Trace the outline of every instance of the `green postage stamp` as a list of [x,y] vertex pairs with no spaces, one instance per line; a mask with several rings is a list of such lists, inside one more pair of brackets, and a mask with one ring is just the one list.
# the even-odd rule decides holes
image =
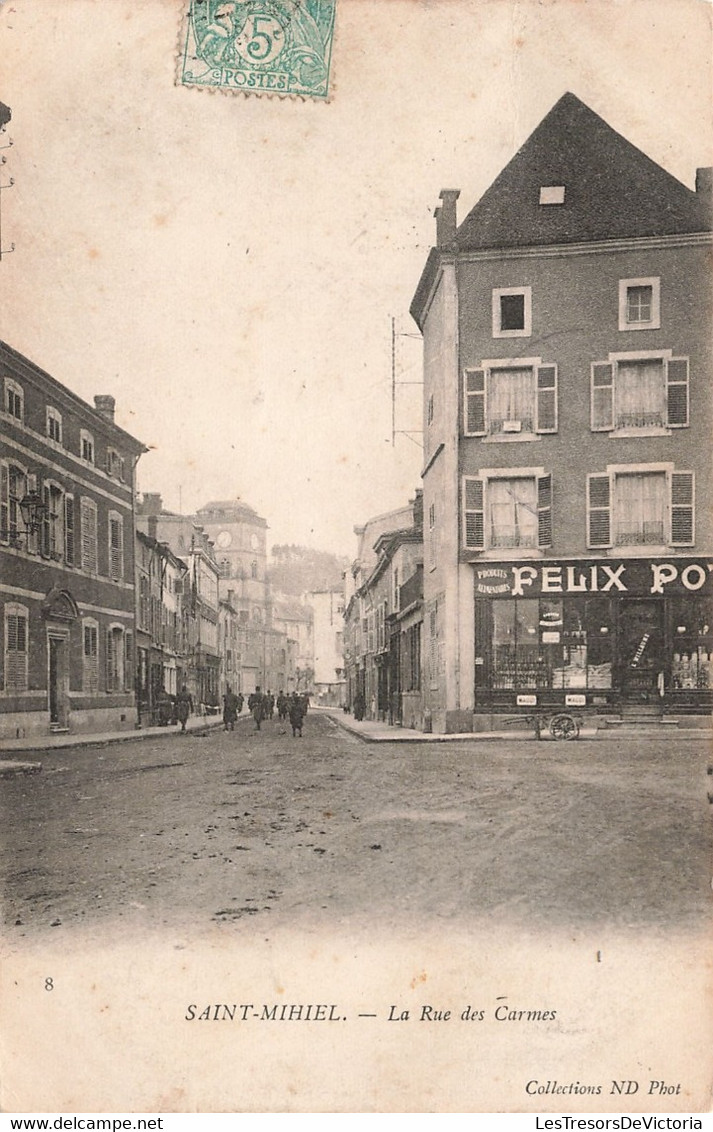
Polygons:
[[329,94],[330,70],[336,0],[190,0],[180,63],[178,81],[184,85],[222,89],[236,92],[327,99]]

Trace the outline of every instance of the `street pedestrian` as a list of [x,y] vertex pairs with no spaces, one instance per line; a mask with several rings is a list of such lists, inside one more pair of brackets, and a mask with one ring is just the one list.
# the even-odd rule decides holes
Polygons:
[[188,693],[185,683],[178,694],[177,692],[175,703],[176,709],[176,717],[181,726],[181,733],[185,733],[186,729],[186,724],[189,716],[193,711],[193,703],[191,695]]
[[356,721],[361,721],[364,719],[365,709],[365,698],[361,692],[357,692],[354,698],[353,711],[354,709],[354,717]]
[[236,699],[236,714],[239,715],[241,714],[244,704],[244,698],[242,693],[238,693]]
[[248,708],[252,715],[255,722],[255,731],[261,731],[261,723],[265,717],[265,698],[261,691],[260,686],[257,686],[254,693],[251,694],[248,699]]
[[286,719],[288,711],[288,701],[284,694],[283,690],[280,690],[277,697],[276,702],[279,721],[283,721]]
[[235,723],[237,716],[237,697],[232,691],[231,687],[228,685],[225,693],[223,697],[223,713],[224,731],[234,731]]
[[266,700],[265,709],[266,718],[272,719],[274,713],[275,699],[269,688],[264,699]]
[[302,729],[305,710],[302,696],[295,692],[290,699],[289,710],[289,715],[293,737],[302,737]]

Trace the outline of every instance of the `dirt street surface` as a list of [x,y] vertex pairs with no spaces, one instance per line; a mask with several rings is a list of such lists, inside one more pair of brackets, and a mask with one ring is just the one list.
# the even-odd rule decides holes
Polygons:
[[251,720],[241,719],[235,731],[42,753],[43,772],[0,782],[3,831],[2,877],[4,936],[10,945],[76,930],[133,933],[136,929],[259,933],[266,937],[274,927],[328,924],[338,930],[372,921],[384,929],[429,924],[444,928],[504,920],[532,928],[606,924],[620,928],[696,928],[709,913],[711,825],[706,798],[708,742],[682,734],[572,743],[484,742],[365,744],[325,716],[311,712],[300,740],[275,719],[255,734]]

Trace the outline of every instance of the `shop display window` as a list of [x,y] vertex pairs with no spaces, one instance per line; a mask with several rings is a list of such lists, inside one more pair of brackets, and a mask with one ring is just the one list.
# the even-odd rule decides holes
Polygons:
[[678,691],[708,689],[713,687],[713,604],[704,598],[683,597],[672,600],[670,607],[671,640],[672,644],[669,690]]
[[562,689],[610,689],[612,685],[612,638],[610,601],[606,596],[579,600],[547,599],[500,599],[492,602],[492,689],[497,690],[533,688]]

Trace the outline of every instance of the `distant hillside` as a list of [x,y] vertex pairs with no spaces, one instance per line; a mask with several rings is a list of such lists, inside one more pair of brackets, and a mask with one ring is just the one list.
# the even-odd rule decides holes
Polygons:
[[288,594],[299,595],[305,592],[341,588],[343,572],[349,567],[349,559],[326,552],[292,544],[272,546],[271,559],[268,569],[270,581],[274,589]]

